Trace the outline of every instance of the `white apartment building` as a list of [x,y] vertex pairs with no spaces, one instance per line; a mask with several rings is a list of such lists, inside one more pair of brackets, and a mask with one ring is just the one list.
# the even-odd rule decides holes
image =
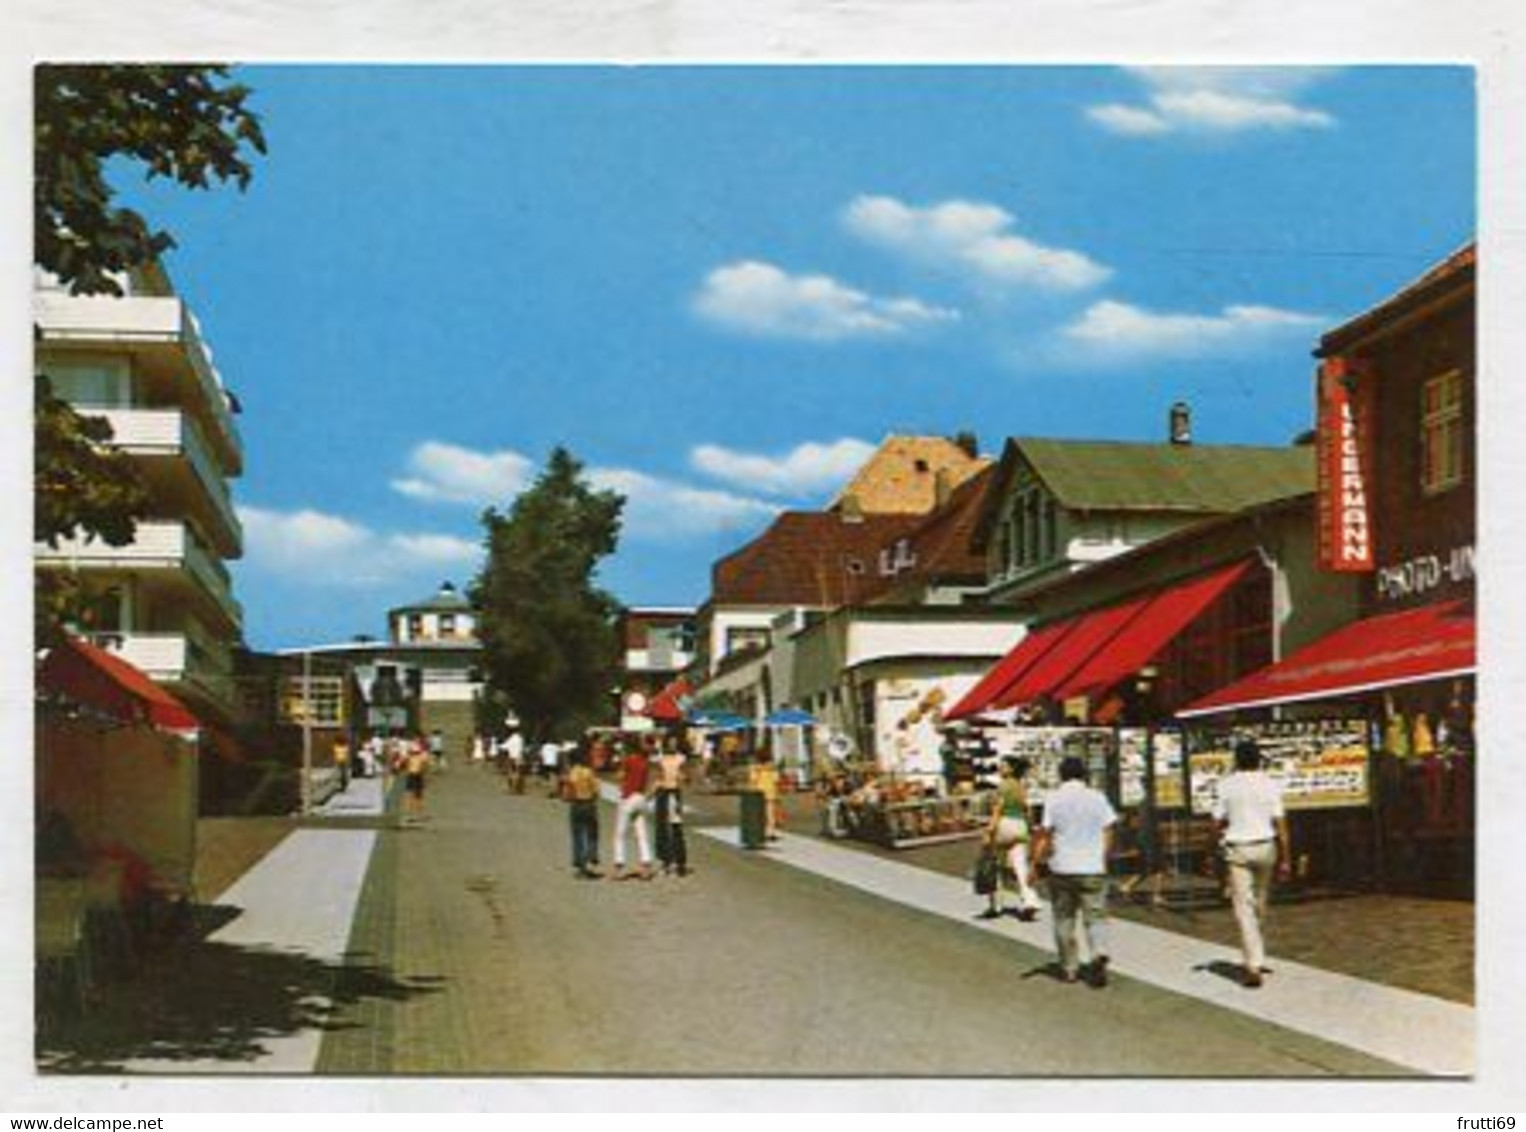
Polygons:
[[224,562],[242,554],[242,533],[227,483],[242,472],[242,444],[234,419],[235,403],[221,381],[193,314],[159,265],[118,278],[125,295],[73,296],[49,273],[34,271],[34,312],[37,370],[48,377],[55,393],[84,414],[106,418],[114,432],[113,446],[133,455],[151,497],[132,543],[118,548],[82,538],[35,549],[39,566],[86,573],[95,599],[88,635],[165,685],[209,723],[229,722],[235,705],[231,648],[242,640],[242,615]]

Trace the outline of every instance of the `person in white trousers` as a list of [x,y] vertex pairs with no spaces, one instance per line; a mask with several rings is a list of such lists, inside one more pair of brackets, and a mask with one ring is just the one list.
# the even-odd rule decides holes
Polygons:
[[1031,767],[1030,761],[1021,757],[1010,756],[1002,760],[997,794],[985,835],[986,843],[992,851],[1002,855],[1006,866],[996,888],[990,895],[990,904],[983,918],[993,919],[1003,915],[1003,890],[1009,882],[1016,888],[1017,904],[1014,913],[1018,919],[1028,922],[1036,918],[1041,902],[1031,882],[1028,855],[1030,836],[1030,814],[1024,779]]
[[1256,741],[1247,739],[1236,744],[1234,751],[1235,770],[1219,783],[1214,808],[1228,868],[1232,907],[1241,934],[1244,965],[1242,984],[1249,988],[1261,987],[1265,971],[1265,953],[1262,929],[1268,910],[1273,875],[1286,876],[1290,871],[1290,847],[1289,832],[1280,787],[1262,768],[1262,758]]
[[[613,855],[614,865],[612,879],[623,880],[636,876],[650,880],[654,872],[647,825],[649,812],[647,792],[651,777],[650,753],[644,745],[627,752],[622,762],[620,797],[617,805]],[[635,838],[636,850],[641,866],[639,872],[627,871],[627,843],[633,830]]]

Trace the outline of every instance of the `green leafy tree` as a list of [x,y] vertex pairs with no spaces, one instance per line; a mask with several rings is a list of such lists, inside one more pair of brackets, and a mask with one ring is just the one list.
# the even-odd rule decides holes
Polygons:
[[584,478],[582,465],[564,448],[557,447],[534,484],[517,498],[506,516],[492,507],[483,514],[488,557],[471,593],[479,612],[488,696],[500,695],[512,704],[528,737],[537,741],[572,734],[607,717],[612,707],[608,694],[618,673],[619,647],[614,625],[619,603],[595,583],[599,562],[616,550],[624,500],[617,492],[595,490]]
[[227,67],[204,65],[42,65],[35,69],[34,237],[36,263],[57,275],[73,293],[122,294],[111,274],[147,264],[175,245],[170,233],[153,229],[139,213],[113,204],[114,192],[106,178],[106,163],[118,158],[145,166],[148,180],[168,178],[187,188],[207,189],[215,182],[235,181],[243,190],[253,176],[246,148],[263,155],[267,148],[258,117],[245,106],[250,88],[229,80]]
[[[54,395],[45,376],[37,375],[35,393],[34,504],[34,537],[55,549],[63,539],[88,535],[115,547],[131,542],[135,527],[134,516],[143,513],[149,498],[128,456],[107,446],[112,430],[103,418],[82,416]],[[76,574],[57,569],[37,570],[33,633],[39,644],[46,642],[65,621],[76,619],[90,596]]]
[[[227,68],[215,66],[42,65],[34,71],[34,262],[58,277],[73,294],[122,294],[116,275],[145,266],[175,244],[172,237],[131,210],[114,205],[105,167],[114,160],[146,166],[148,179],[167,178],[191,189],[231,180],[246,188],[252,174],[247,150],[263,154],[266,143],[257,118],[245,105],[249,88],[229,81]],[[62,538],[90,535],[112,546],[130,542],[149,499],[131,460],[109,448],[112,432],[104,419],[83,417],[54,395],[44,374],[36,376],[34,440],[35,537],[55,547]],[[34,630],[40,644],[77,617],[89,598],[76,578],[58,570],[38,570]]]

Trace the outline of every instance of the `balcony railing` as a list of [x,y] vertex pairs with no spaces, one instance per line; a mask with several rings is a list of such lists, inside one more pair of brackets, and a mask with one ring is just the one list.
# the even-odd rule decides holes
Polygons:
[[238,543],[242,544],[242,528],[231,500],[223,473],[214,460],[199,428],[191,417],[177,409],[111,409],[80,406],[78,410],[86,415],[103,417],[112,427],[114,446],[133,452],[145,453],[184,454],[208,493],[219,516]]
[[231,704],[235,686],[231,670],[231,660],[225,648],[209,647],[197,639],[201,634],[169,633],[105,632],[91,635],[92,642],[122,658],[159,683],[171,685],[191,685],[207,698],[226,704]]
[[62,292],[45,290],[34,293],[34,319],[46,341],[119,343],[125,345],[180,344],[210,415],[234,453],[242,452],[242,443],[225,394],[200,335],[195,318],[182,299],[172,296],[72,296]]
[[236,624],[242,624],[242,608],[232,595],[229,575],[219,560],[203,547],[182,521],[139,521],[133,542],[119,548],[93,539],[63,539],[56,549],[39,543],[33,550],[38,561],[89,567],[123,569],[183,569],[196,578]]

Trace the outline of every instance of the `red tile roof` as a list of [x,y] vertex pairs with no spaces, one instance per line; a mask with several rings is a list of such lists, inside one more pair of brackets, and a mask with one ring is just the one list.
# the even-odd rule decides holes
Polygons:
[[923,515],[867,515],[855,520],[836,512],[785,512],[760,536],[713,565],[711,603],[735,605],[803,605],[829,607],[858,603],[883,582],[878,572],[878,551],[917,526]]
[[[947,582],[984,583],[986,575],[986,556],[972,547],[972,540],[981,514],[986,491],[994,481],[997,465],[989,460],[975,475],[959,484],[950,494],[946,502],[929,515],[920,519],[916,527],[905,536],[915,557],[912,565],[891,576],[881,578],[881,584],[869,595],[876,599],[900,590],[909,584],[922,584],[938,581]],[[895,540],[890,540],[882,549],[891,551]]]

